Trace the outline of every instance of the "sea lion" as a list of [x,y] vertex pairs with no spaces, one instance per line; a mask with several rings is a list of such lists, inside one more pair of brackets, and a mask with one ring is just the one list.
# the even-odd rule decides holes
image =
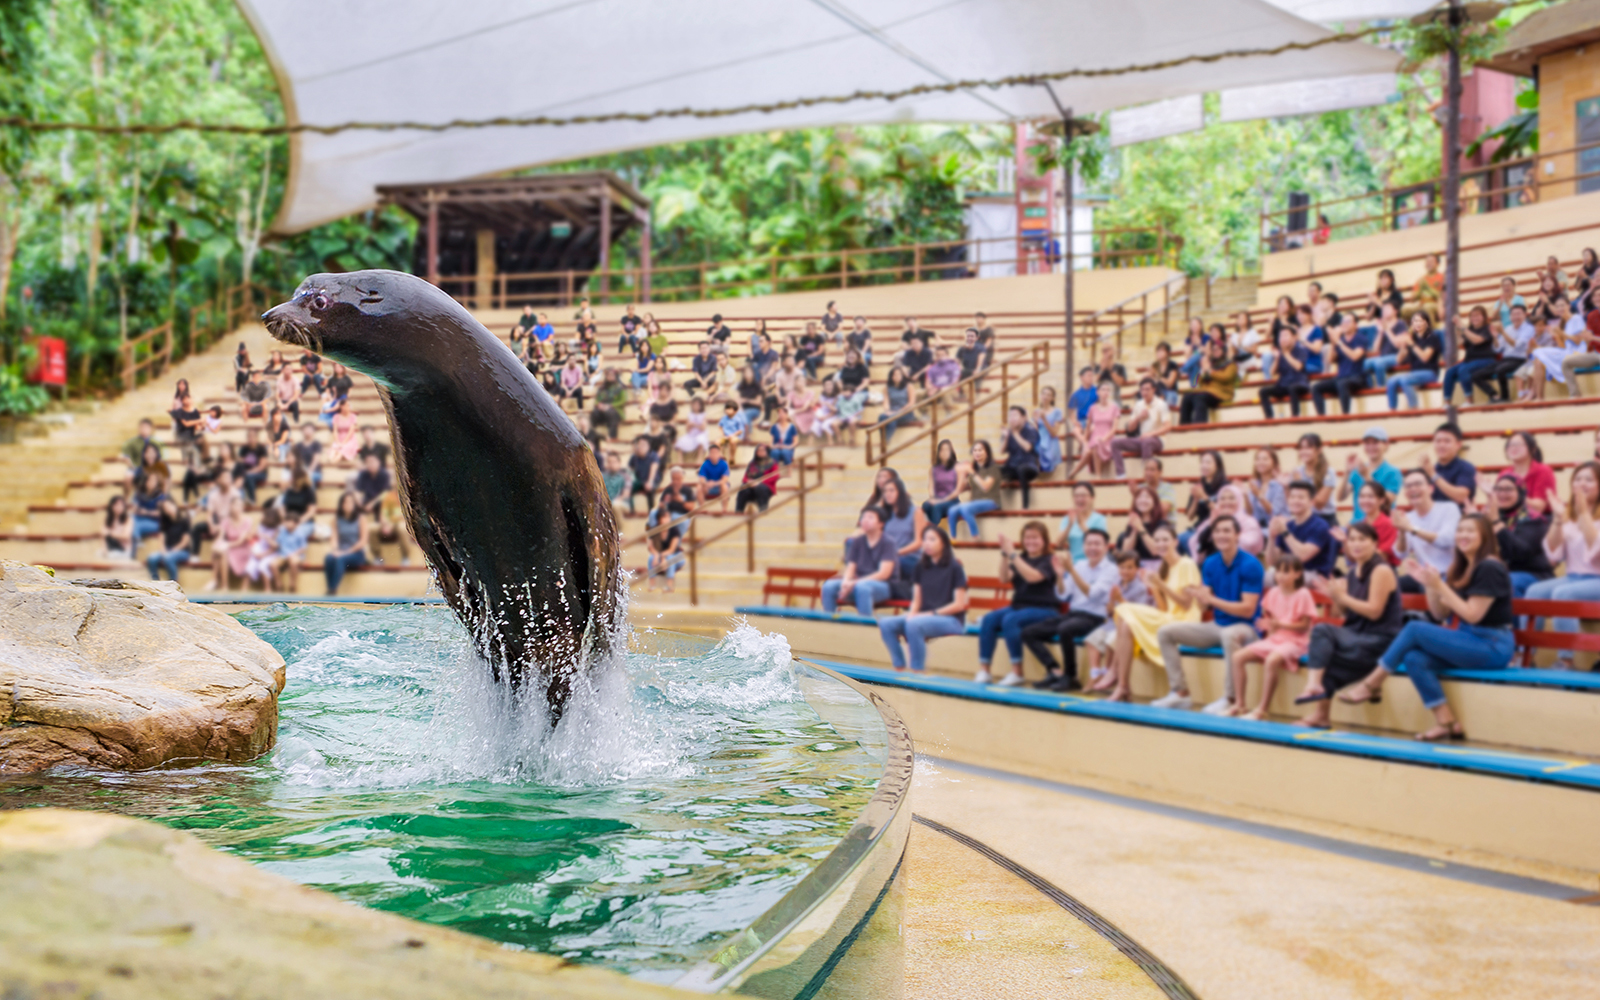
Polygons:
[[370,270],[338,274],[316,274],[304,279],[291,300],[267,310],[262,319],[275,339],[312,350],[367,375],[376,382],[389,419],[399,496],[413,533],[452,608],[496,675],[519,689],[532,678],[542,682],[553,716],[559,719],[576,672],[608,652],[619,623],[618,530],[594,455],[570,419],[508,347],[444,292],[418,277],[396,271]]

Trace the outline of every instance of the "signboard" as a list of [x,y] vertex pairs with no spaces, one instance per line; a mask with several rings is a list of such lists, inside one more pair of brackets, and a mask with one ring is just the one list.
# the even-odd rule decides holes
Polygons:
[[65,340],[52,337],[35,337],[30,340],[37,351],[37,363],[28,376],[27,381],[34,384],[65,386],[67,382],[67,345]]
[[555,222],[550,225],[550,233],[553,239],[565,239],[570,237],[572,232],[572,226],[570,222]]

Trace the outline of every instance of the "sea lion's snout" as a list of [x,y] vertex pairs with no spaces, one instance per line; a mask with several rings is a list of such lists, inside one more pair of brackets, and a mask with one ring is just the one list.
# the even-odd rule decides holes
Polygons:
[[262,320],[269,332],[275,339],[321,353],[320,339],[315,332],[320,321],[317,314],[328,307],[328,298],[326,293],[320,291],[301,295],[289,301],[273,307],[262,314]]

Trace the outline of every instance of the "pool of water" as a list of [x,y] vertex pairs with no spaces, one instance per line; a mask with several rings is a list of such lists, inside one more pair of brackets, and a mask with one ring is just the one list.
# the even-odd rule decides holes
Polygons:
[[632,652],[598,675],[555,732],[490,681],[453,616],[437,606],[370,609],[273,606],[237,616],[282,653],[288,665],[277,748],[253,763],[169,767],[135,774],[66,771],[0,780],[0,809],[46,805],[114,811],[178,827],[280,875],[374,908],[658,981],[669,982],[760,916],[818,865],[843,836],[871,796],[885,765],[884,748],[824,719],[804,695],[785,641],[743,626],[716,645],[670,642],[676,655]]

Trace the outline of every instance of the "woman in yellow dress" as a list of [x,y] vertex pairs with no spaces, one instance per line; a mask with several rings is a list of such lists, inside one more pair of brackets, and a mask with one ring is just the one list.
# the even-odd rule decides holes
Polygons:
[[1193,590],[1201,585],[1201,575],[1194,560],[1183,554],[1171,525],[1161,524],[1150,536],[1149,549],[1161,562],[1157,571],[1141,570],[1140,577],[1155,602],[1154,606],[1125,601],[1117,605],[1113,613],[1116,627],[1113,661],[1115,683],[1109,701],[1130,701],[1130,673],[1136,650],[1152,660],[1159,657],[1157,633],[1162,626],[1175,622],[1195,622],[1201,619],[1202,607],[1193,597]]

